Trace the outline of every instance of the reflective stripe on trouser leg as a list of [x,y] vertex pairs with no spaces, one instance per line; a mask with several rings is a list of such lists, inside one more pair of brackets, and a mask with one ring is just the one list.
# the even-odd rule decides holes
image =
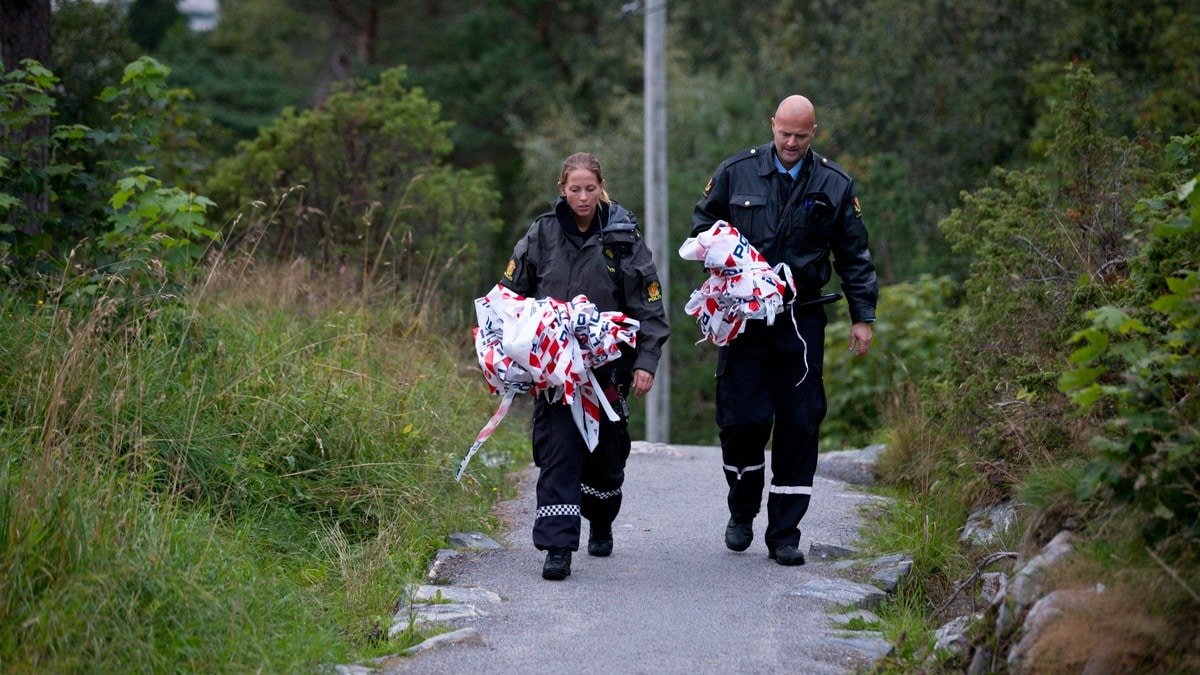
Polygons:
[[731,517],[738,522],[749,522],[759,513],[765,479],[765,445],[770,435],[770,428],[756,425],[735,425],[722,428],[720,432],[724,473],[728,485],[727,502]]
[[561,548],[574,551],[578,549],[581,529],[581,508],[580,479],[585,456],[588,452],[573,419],[570,407],[561,403],[549,403],[539,396],[534,407],[532,440],[534,461],[540,469],[536,485],[537,511],[533,526],[533,543],[537,549]]
[[[784,544],[798,545],[800,538],[799,524],[810,505],[814,475],[818,459],[818,443],[820,423],[826,415],[827,405],[822,376],[823,338],[825,318],[823,313],[797,314],[797,324],[806,343],[809,368],[807,374],[793,370],[789,378],[775,381],[773,397],[776,402],[776,413],[771,462],[772,478],[767,504],[768,523],[764,538],[767,547],[772,550]],[[787,358],[787,362],[803,364],[803,359]]]
[[800,536],[799,523],[807,511],[811,500],[812,488],[803,486],[780,486],[772,485],[769,490],[767,506],[768,518],[768,528],[763,537],[769,550],[773,550],[779,546],[786,544],[799,545]]
[[771,434],[774,412],[770,383],[778,360],[774,355],[771,334],[763,321],[749,321],[744,332],[729,345],[719,348],[716,375],[716,421],[719,428],[725,476],[729,487],[727,501],[731,517],[737,522],[750,522],[760,510],[765,477],[765,447]]
[[584,457],[582,471],[582,515],[594,525],[607,526],[614,521],[620,510],[623,494],[624,471],[630,452],[631,444],[627,421],[613,422],[602,416],[597,448]]

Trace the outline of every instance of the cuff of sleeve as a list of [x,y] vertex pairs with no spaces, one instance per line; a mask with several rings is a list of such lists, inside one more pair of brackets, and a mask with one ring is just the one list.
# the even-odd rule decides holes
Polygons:
[[646,359],[638,358],[634,364],[633,369],[645,371],[652,375],[656,373],[657,359]]

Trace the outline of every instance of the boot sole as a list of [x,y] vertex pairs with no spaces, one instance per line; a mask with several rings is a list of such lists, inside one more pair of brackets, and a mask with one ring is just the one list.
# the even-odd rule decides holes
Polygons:
[[613,546],[613,541],[589,541],[587,550],[589,555],[596,557],[607,557],[612,554]]
[[805,565],[806,561],[802,553],[797,557],[778,557],[774,551],[770,551],[768,555],[769,559],[773,560],[778,564],[786,566],[798,566]]

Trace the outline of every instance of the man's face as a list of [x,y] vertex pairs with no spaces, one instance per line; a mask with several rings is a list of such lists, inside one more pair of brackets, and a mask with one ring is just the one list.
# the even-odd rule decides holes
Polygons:
[[784,168],[790,169],[805,155],[813,138],[816,126],[814,119],[809,115],[778,114],[771,118],[771,124],[776,152],[779,159]]

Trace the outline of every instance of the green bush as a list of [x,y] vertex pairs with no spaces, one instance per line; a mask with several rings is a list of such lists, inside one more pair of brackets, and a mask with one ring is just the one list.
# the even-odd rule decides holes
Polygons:
[[1054,464],[1086,452],[1087,422],[1069,420],[1072,406],[1056,385],[1066,360],[1060,346],[1080,327],[1083,313],[1130,292],[1130,265],[1145,240],[1134,214],[1136,201],[1159,181],[1142,146],[1127,139],[1108,137],[1103,128],[1104,111],[1096,105],[1102,83],[1086,69],[1069,69],[1063,79],[1063,91],[1048,120],[1055,133],[1044,166],[1020,171],[996,170],[1000,184],[963,195],[963,204],[939,224],[955,251],[972,259],[962,308],[952,316],[936,382],[927,388],[933,408],[941,410],[943,428],[964,451],[948,459],[975,482],[975,498],[993,499],[1010,492],[1028,467]]
[[[25,133],[37,119],[55,116],[55,88],[59,82],[52,72],[32,60],[21,68],[0,72],[0,126],[8,131],[0,137],[0,249],[0,271],[27,284],[68,264],[98,271],[86,279],[69,273],[65,278],[83,282],[72,289],[92,296],[109,275],[136,270],[155,272],[150,276],[170,276],[189,272],[204,250],[203,244],[218,236],[206,224],[206,213],[212,202],[178,185],[191,161],[191,120],[180,105],[188,94],[165,86],[169,69],[145,56],[126,66],[120,87],[107,87],[100,97],[111,109],[111,126],[99,130],[76,124],[55,125],[47,137]],[[131,249],[145,255],[130,259]],[[138,284],[127,276],[130,289]]]
[[850,319],[846,316],[829,323],[825,335],[825,377],[829,414],[821,429],[823,446],[828,449],[859,447],[876,439],[882,426],[881,405],[904,382],[921,382],[936,365],[945,337],[943,325],[957,289],[950,278],[924,275],[912,282],[881,287],[877,321],[873,327],[873,346],[867,357],[856,357],[849,350]]
[[[406,87],[403,67],[384,72],[376,84],[353,82],[308,111],[289,109],[251,141],[240,143],[238,154],[217,164],[207,188],[232,226],[231,240],[253,250],[284,259],[307,257],[328,270],[350,268],[365,286],[388,282],[442,290],[465,306],[482,285],[478,259],[479,241],[488,241],[499,225],[495,215],[499,198],[487,174],[453,169],[445,162],[453,147],[448,135],[450,124],[439,119],[439,107],[419,90]],[[251,212],[245,220],[236,215],[246,204],[265,199],[280,203],[281,208]]]
[[[1155,236],[1176,241],[1190,241],[1190,247],[1182,249],[1190,261],[1166,277],[1141,284],[1150,287],[1165,283],[1165,289],[1148,304],[1125,310],[1110,305],[1090,312],[1091,325],[1075,334],[1071,343],[1083,344],[1070,355],[1074,368],[1063,373],[1060,384],[1084,412],[1098,414],[1103,420],[1103,433],[1092,441],[1098,452],[1080,486],[1080,496],[1132,505],[1147,516],[1146,537],[1153,543],[1173,548],[1176,554],[1195,549],[1200,540],[1200,447],[1200,401],[1195,397],[1200,388],[1200,273],[1196,266],[1200,251],[1195,234],[1200,231],[1200,198],[1195,177],[1178,191],[1177,200],[1187,208],[1172,211],[1178,216],[1155,229]],[[1157,276],[1158,265],[1146,266],[1146,276]]]

